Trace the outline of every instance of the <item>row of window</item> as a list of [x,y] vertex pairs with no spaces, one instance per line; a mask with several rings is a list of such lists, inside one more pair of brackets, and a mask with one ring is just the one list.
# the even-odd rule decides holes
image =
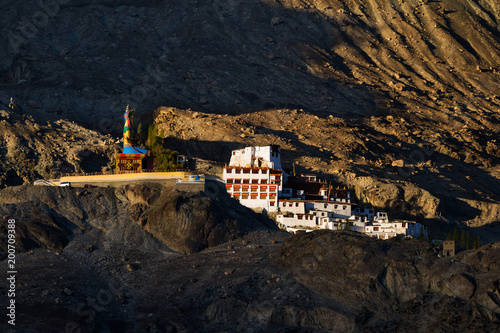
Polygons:
[[[299,207],[299,203],[297,202],[294,203],[290,202],[288,203],[288,207],[294,207],[292,206]],[[286,202],[282,202],[281,205],[283,207],[287,207],[287,203]]]
[[[254,192],[250,192],[250,195],[254,197],[259,196],[259,194],[262,198],[266,198],[268,196],[272,199],[276,198],[276,193],[265,193],[259,192],[261,193]],[[229,195],[234,196],[248,196],[249,191],[242,191],[244,192],[239,192],[229,193]]]
[[267,169],[255,168],[256,169],[250,168],[225,168],[226,173],[245,174],[269,174],[270,169],[265,168]]
[[[245,188],[241,188],[241,192],[249,192],[250,189],[250,192],[254,192],[255,193],[259,192],[257,188],[250,188],[252,189]],[[276,191],[276,189],[274,188],[268,188],[268,192],[275,193]],[[233,188],[233,192],[240,192],[240,188]],[[261,188],[260,192],[267,192],[267,190],[262,188]]]
[[[276,196],[274,195],[270,195],[268,198],[267,195],[254,196],[250,196],[247,194],[243,194],[240,196],[239,194],[235,194],[231,196],[236,199],[247,199],[258,200],[256,199],[265,200],[269,199],[272,200],[276,200]],[[275,205],[275,201],[270,201],[270,206],[274,206]]]
[[[296,203],[290,202],[289,201],[287,206],[287,202],[282,202],[281,205],[283,207],[299,207],[299,202],[294,202]],[[345,206],[342,206],[342,209],[345,210],[347,209],[347,206],[343,205]],[[328,208],[328,204],[324,204],[324,208],[326,209]],[[339,209],[338,205],[334,205],[334,209]]]
[[[237,184],[243,183],[244,184],[248,184],[250,183],[255,184],[259,184],[259,179],[227,179],[226,182],[228,184],[236,183]],[[265,179],[260,179],[260,184],[267,184],[269,180]],[[271,181],[270,183],[272,183]]]

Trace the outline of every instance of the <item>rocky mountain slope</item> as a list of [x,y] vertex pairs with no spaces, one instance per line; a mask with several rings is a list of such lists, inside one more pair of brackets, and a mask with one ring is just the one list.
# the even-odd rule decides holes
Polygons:
[[413,240],[394,240],[386,242],[375,242],[367,237],[354,233],[317,232],[293,237],[286,240],[282,247],[279,260],[304,286],[320,295],[333,299],[358,314],[358,318],[364,320],[365,328],[369,331],[421,332],[444,331],[481,331],[487,324],[493,332],[498,328],[498,324],[494,318],[498,317],[498,266],[494,259],[500,252],[499,243],[491,244],[478,251],[468,251],[462,252],[453,258],[440,258],[439,249],[427,246],[425,241]]
[[[500,152],[498,148],[499,125],[499,8],[494,0],[450,0],[436,1],[407,0],[297,1],[172,1],[168,3],[100,0],[47,3],[0,1],[4,51],[0,59],[0,109],[8,110],[9,97],[13,97],[23,114],[34,117],[39,127],[49,121],[73,121],[114,137],[120,135],[122,113],[127,102],[138,109],[137,121],[151,122],[154,116],[163,126],[173,148],[185,153],[222,163],[227,162],[227,150],[247,144],[267,144],[272,140],[282,145],[286,164],[298,162],[303,170],[312,170],[352,188],[360,200],[390,211],[394,215],[430,222],[435,220],[466,223],[491,240],[499,239],[498,228],[487,229],[500,220],[499,166]],[[33,167],[12,161],[2,166],[3,184],[17,184],[50,173],[32,172]],[[83,167],[66,155],[68,147],[51,157],[60,160],[53,168],[73,171]],[[160,105],[179,111],[180,117],[161,116],[153,111]],[[88,168],[99,169],[107,163],[97,155]],[[26,140],[34,142],[40,132],[24,130]],[[64,141],[58,130],[51,141]],[[4,139],[2,152],[6,156],[8,142]]]
[[[162,244],[177,252],[190,253],[198,252],[208,247],[212,247],[236,238],[250,231],[263,229],[270,230],[278,229],[273,221],[242,206],[235,200],[219,189],[217,184],[209,183],[207,192],[180,192],[175,189],[175,183],[171,185],[150,184],[146,183],[115,188],[95,188],[91,189],[36,186],[16,186],[0,190],[0,217],[13,217],[17,220],[16,233],[18,240],[17,251],[23,252],[39,248],[54,250],[61,250],[76,237],[79,243],[87,242],[91,248],[105,246],[117,247],[133,244],[147,248],[147,244]],[[2,221],[0,243],[0,257],[5,260],[7,253],[7,225]]]
[[[494,332],[500,323],[498,243],[489,244],[473,251],[465,251],[452,258],[441,258],[440,249],[426,241],[411,239],[378,240],[354,233],[325,231],[296,235],[277,230],[262,217],[243,207],[230,207],[232,200],[221,201],[216,193],[179,193],[155,183],[110,189],[97,187],[91,189],[12,187],[1,191],[0,216],[17,216],[16,229],[19,242],[16,264],[19,269],[16,279],[16,332],[44,332],[76,330],[83,332],[338,332],[406,332],[411,331]],[[233,211],[232,220],[217,219],[215,223],[201,224],[196,217],[184,223],[182,217],[190,213],[209,219],[216,218],[221,209]],[[204,210],[191,210],[195,206],[210,205],[208,216],[203,216]],[[154,228],[156,219],[162,215],[162,229]],[[7,333],[12,328],[2,321],[0,328]],[[2,284],[0,291],[6,300],[7,288]],[[190,255],[172,251],[195,252]]]
[[111,136],[87,129],[73,122],[62,119],[54,121],[48,121],[39,115],[27,115],[18,108],[0,110],[0,151],[2,155],[0,162],[0,188],[16,185],[29,184],[38,179],[56,179],[63,173],[86,172],[97,172],[114,170],[115,155],[121,148]]

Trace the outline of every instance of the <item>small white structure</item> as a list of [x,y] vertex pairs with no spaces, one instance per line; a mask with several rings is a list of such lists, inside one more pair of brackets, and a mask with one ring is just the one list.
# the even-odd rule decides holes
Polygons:
[[337,230],[340,224],[344,225],[344,220],[342,219],[336,218],[333,212],[311,210],[306,214],[300,214],[302,213],[295,214],[291,213],[281,214],[277,215],[276,219],[279,226],[290,232],[290,229],[297,230],[311,230],[322,229]]
[[303,200],[280,200],[279,205],[279,212],[287,212],[297,214],[306,214],[311,210],[328,212],[336,214],[334,217],[348,219],[351,215],[351,208],[352,204],[350,202],[340,201]]
[[277,145],[271,145],[267,146],[263,146],[247,147],[243,149],[233,150],[230,161],[229,166],[240,167],[265,167],[276,170],[282,170],[280,155],[280,147]]
[[372,237],[376,237],[380,239],[388,239],[399,235],[402,236],[419,237],[423,231],[425,237],[427,237],[427,228],[422,224],[412,221],[402,220],[390,221],[386,219],[379,218],[372,221],[367,221],[351,220],[352,222],[351,230],[366,234]]

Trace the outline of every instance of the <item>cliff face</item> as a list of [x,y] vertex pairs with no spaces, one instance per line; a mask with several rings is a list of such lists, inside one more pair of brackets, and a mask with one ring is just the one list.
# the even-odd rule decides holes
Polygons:
[[[289,238],[283,245],[278,260],[282,265],[291,271],[294,277],[308,288],[321,295],[336,300],[363,318],[365,327],[375,331],[418,331],[449,330],[452,326],[454,331],[472,331],[484,329],[483,325],[487,322],[494,331],[497,326],[500,314],[498,280],[500,266],[495,262],[500,250],[499,243],[490,244],[476,251],[462,252],[452,258],[441,258],[440,249],[429,247],[427,242],[416,240],[391,240],[384,242],[378,242],[361,235],[353,233],[337,233],[324,231],[306,234]],[[428,311],[431,305],[434,311]]]
[[[167,246],[173,250],[186,253],[194,253],[234,239],[254,230],[277,230],[277,226],[270,220],[238,204],[237,200],[232,200],[225,193],[219,197],[216,183],[210,185],[213,189],[209,197],[203,192],[190,193],[177,191],[172,187],[166,187],[156,184],[126,185],[120,188],[104,188],[82,189],[36,186],[20,186],[7,188],[0,191],[0,214],[5,218],[15,218],[19,252],[24,252],[40,248],[60,251],[68,247],[73,248],[98,247],[107,246],[118,249],[122,246],[136,246],[152,250]],[[1,256],[5,259],[7,251],[6,223],[1,226],[4,237],[0,240]]]
[[[214,217],[223,209],[232,209],[227,203],[221,206],[213,196],[181,194],[152,185],[109,189],[82,189],[76,193],[71,189],[48,188],[36,191],[21,187],[5,189],[0,192],[3,202],[0,206],[2,216],[16,215],[17,261],[19,272],[16,276],[17,332],[65,330],[69,327],[78,328],[83,332],[108,331],[130,332],[229,331],[370,332],[444,331],[449,332],[495,332],[500,324],[498,243],[488,244],[476,250],[462,252],[451,258],[440,258],[440,250],[424,241],[408,239],[383,241],[348,232],[322,231],[293,236],[282,231],[274,230],[252,212],[234,210],[233,214],[247,213],[237,218],[233,215],[214,224],[212,214],[205,215],[204,206],[211,206]],[[200,229],[199,217],[208,220]],[[29,200],[39,195],[38,205]],[[172,247],[191,255],[173,252]],[[0,327],[6,330],[9,325],[3,322]],[[2,250],[6,242],[0,238]],[[190,214],[189,221],[181,220]]]

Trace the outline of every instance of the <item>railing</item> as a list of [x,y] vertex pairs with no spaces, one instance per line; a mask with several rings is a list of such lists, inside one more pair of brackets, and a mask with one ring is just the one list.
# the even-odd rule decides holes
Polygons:
[[50,181],[46,181],[48,180],[40,179],[42,180],[36,180],[34,183],[34,185],[38,185],[53,186],[57,186],[55,185]]
[[106,175],[126,174],[130,174],[151,173],[172,172],[191,172],[194,170],[184,169],[173,169],[165,171],[159,171],[153,170],[143,169],[140,171],[121,171],[117,172],[115,171],[103,172],[81,173],[67,173],[62,175],[61,177],[80,176],[87,176]]

